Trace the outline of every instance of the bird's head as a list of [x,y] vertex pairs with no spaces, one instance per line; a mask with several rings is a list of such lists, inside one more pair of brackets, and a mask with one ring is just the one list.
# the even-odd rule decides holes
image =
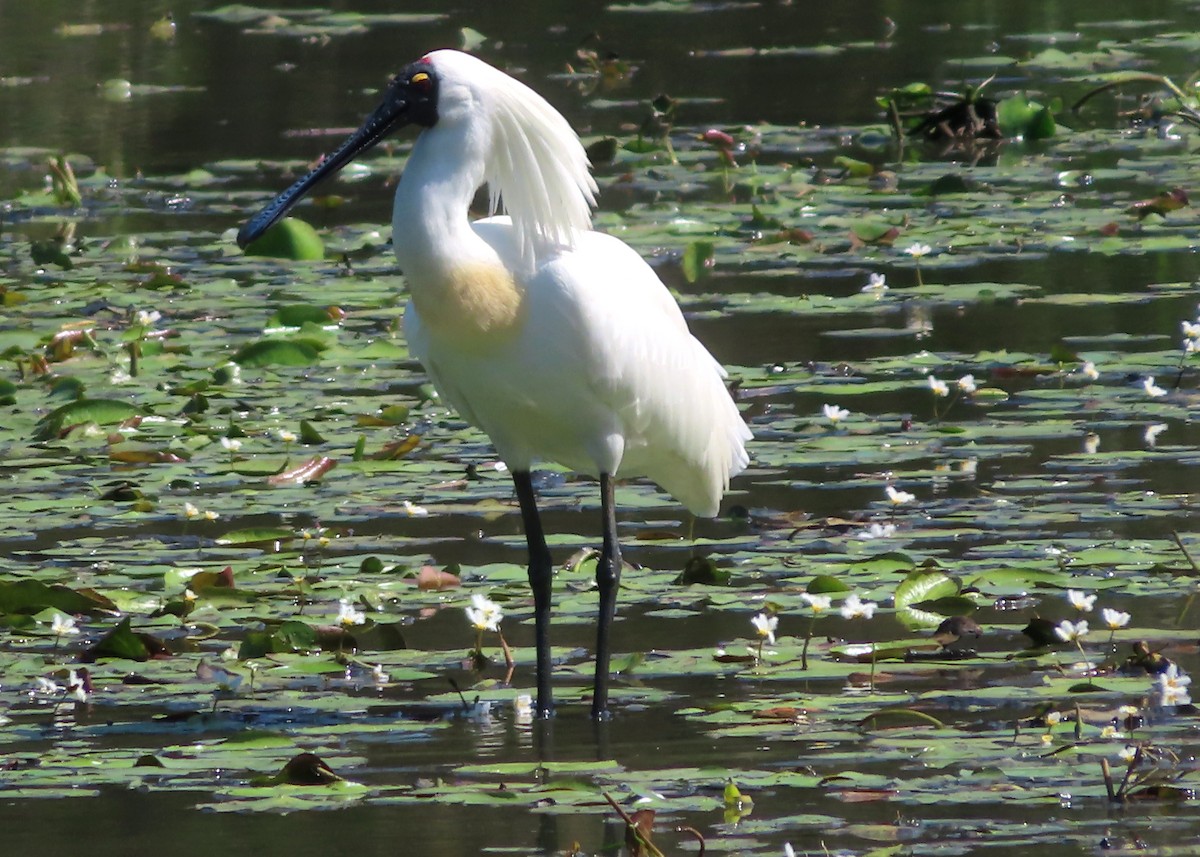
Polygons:
[[434,60],[435,55],[428,55],[407,66],[390,81],[378,107],[367,117],[362,126],[307,174],[278,196],[242,227],[237,236],[237,243],[244,248],[282,218],[317,184],[396,131],[408,125],[429,128],[437,124],[439,116],[440,75]]
[[502,205],[513,217],[525,258],[532,259],[540,248],[572,244],[574,232],[590,228],[590,211],[596,190],[584,148],[566,119],[531,88],[474,56],[453,50],[438,50],[407,66],[390,82],[378,106],[357,130],[310,172],[270,202],[238,231],[237,242],[243,249],[289,212],[315,185],[400,128],[411,124],[424,129],[438,128],[449,139],[458,134],[477,142],[478,168],[490,190],[493,211]]

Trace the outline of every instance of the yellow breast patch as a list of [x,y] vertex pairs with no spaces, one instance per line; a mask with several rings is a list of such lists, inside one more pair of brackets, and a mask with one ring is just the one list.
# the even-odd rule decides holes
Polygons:
[[521,315],[523,296],[510,272],[500,265],[483,263],[467,263],[454,266],[434,283],[411,284],[412,298],[422,322],[436,336],[458,339],[491,339],[511,331],[516,327]]

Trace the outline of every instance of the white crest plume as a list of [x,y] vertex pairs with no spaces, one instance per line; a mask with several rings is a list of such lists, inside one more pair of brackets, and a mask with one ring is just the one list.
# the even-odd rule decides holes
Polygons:
[[584,147],[566,119],[536,91],[474,56],[445,49],[428,55],[440,75],[449,75],[471,86],[490,125],[491,147],[484,168],[484,179],[488,186],[492,214],[502,209],[512,218],[524,262],[531,263],[553,248],[574,246],[574,231],[591,229],[591,214],[597,188]]

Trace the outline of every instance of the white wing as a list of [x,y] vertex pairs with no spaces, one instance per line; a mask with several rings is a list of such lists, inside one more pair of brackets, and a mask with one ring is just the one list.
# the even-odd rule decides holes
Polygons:
[[[541,457],[596,476],[601,471],[623,476],[647,475],[698,515],[714,515],[731,476],[743,470],[748,460],[744,445],[751,435],[725,388],[721,367],[689,330],[676,302],[651,268],[625,243],[599,232],[579,232],[575,247],[551,258],[525,282],[522,327],[511,336],[472,353],[434,340],[411,306],[405,318],[410,348],[420,359],[444,398],[466,419],[486,431],[509,466],[520,470]],[[517,248],[507,217],[479,220],[473,227],[506,263],[517,258]]]

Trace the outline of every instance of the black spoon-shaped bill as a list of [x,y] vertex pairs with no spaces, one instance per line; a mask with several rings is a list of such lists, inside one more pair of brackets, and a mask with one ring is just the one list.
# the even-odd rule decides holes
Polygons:
[[389,99],[367,118],[362,127],[352,134],[316,167],[277,196],[239,230],[236,240],[239,247],[244,248],[261,236],[273,225],[281,219],[315,186],[327,177],[334,174],[359,155],[373,147],[389,134],[406,124],[405,111],[407,104],[403,100]]

